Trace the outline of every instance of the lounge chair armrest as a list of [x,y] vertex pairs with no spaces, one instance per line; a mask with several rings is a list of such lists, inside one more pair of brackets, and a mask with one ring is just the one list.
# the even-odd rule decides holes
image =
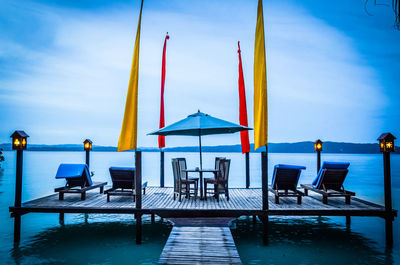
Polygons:
[[65,190],[66,188],[64,185],[63,187],[56,188],[55,187],[54,192],[57,192]]
[[115,190],[115,188],[110,188],[104,191],[105,194],[109,192],[111,192]]
[[314,189],[311,184],[300,184],[300,186],[301,188],[310,190]]
[[356,193],[351,191],[345,190],[343,190],[343,193],[347,194],[351,196],[356,196]]

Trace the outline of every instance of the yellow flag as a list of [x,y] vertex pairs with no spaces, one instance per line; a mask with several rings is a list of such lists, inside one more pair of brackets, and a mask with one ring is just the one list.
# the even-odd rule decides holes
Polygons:
[[140,37],[141,19],[143,4],[143,0],[142,0],[141,5],[137,30],[134,50],[130,76],[127,95],[125,109],[124,117],[121,131],[119,139],[117,151],[124,151],[138,148],[137,147],[137,123],[138,101],[138,87],[139,65],[139,51]]
[[255,39],[254,64],[254,133],[255,149],[258,149],[259,147],[266,146],[268,141],[268,120],[267,97],[267,90],[266,67],[265,44],[264,30],[263,11],[262,0],[259,0],[258,4],[257,15],[257,19]]

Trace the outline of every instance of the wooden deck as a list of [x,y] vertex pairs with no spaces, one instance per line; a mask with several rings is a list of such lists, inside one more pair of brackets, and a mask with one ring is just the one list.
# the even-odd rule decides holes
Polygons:
[[174,226],[160,257],[159,264],[241,264],[241,261],[230,231],[229,227],[189,226]]
[[[228,201],[222,195],[219,202],[210,197],[206,200],[198,200],[182,198],[182,202],[173,199],[173,188],[148,187],[145,195],[142,195],[142,208],[137,210],[131,197],[122,197],[115,196],[111,198],[111,202],[106,202],[106,196],[95,191],[87,193],[86,200],[80,200],[80,196],[73,194],[66,194],[63,201],[58,200],[58,194],[54,194],[23,203],[20,208],[10,207],[10,211],[21,214],[33,212],[76,213],[112,213],[131,214],[135,213],[148,214],[156,214],[163,217],[237,217],[241,215],[254,215],[263,214],[261,202],[262,190],[258,188],[245,189],[243,188],[236,188],[230,189],[230,200]],[[351,199],[351,204],[345,204],[344,198],[329,198],[328,204],[323,204],[321,195],[311,192],[308,196],[304,197],[302,204],[298,205],[295,198],[280,198],[280,204],[275,204],[273,195],[269,192],[269,204],[268,215],[294,215],[310,216],[314,215],[333,216],[376,216],[383,217],[387,215],[384,207],[355,197]],[[394,217],[397,212],[393,210]]]

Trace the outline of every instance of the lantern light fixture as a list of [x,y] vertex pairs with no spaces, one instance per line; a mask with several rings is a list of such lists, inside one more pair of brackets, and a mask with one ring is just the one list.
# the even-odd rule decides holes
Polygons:
[[395,152],[395,147],[394,140],[397,138],[390,133],[384,133],[377,139],[379,142],[380,152],[388,153],[389,152]]
[[86,139],[83,143],[84,145],[84,149],[85,151],[89,151],[92,150],[92,141],[90,139]]
[[322,141],[319,139],[315,141],[314,146],[315,151],[319,152],[322,151]]
[[30,136],[25,133],[25,132],[21,130],[17,130],[10,136],[12,139],[12,150],[26,150],[27,146],[27,138]]

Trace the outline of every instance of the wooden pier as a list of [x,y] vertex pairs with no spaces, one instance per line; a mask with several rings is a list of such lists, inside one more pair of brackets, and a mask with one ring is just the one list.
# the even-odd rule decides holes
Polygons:
[[232,236],[231,232],[228,226],[174,226],[160,257],[159,264],[242,264],[234,242]]
[[[297,203],[297,198],[291,197],[282,197],[279,204],[275,203],[275,199],[272,193],[268,191],[267,158],[267,153],[262,152],[261,157],[262,173],[261,171],[262,188],[229,188],[230,200],[229,201],[222,195],[219,201],[212,197],[203,200],[191,198],[184,198],[181,202],[173,199],[173,187],[147,187],[146,194],[142,194],[142,184],[141,151],[136,151],[135,160],[135,189],[136,198],[135,203],[131,197],[117,196],[112,197],[110,202],[107,202],[107,196],[96,191],[87,192],[85,201],[75,194],[66,194],[63,200],[59,200],[58,194],[53,194],[22,203],[20,199],[21,193],[21,181],[22,175],[18,168],[22,168],[22,161],[17,168],[16,203],[8,209],[14,219],[14,243],[20,242],[21,221],[21,215],[33,212],[38,213],[60,213],[60,223],[63,223],[65,214],[83,213],[108,214],[132,214],[136,220],[136,243],[140,245],[142,236],[142,216],[146,214],[151,215],[151,221],[157,215],[164,218],[198,218],[236,218],[242,216],[253,216],[254,220],[258,217],[264,226],[262,236],[264,244],[268,245],[268,216],[341,216],[346,217],[346,224],[350,225],[351,216],[362,216],[379,217],[385,220],[386,243],[390,248],[393,244],[392,223],[398,211],[392,209],[390,197],[391,197],[389,166],[385,166],[385,206],[376,204],[353,196],[348,205],[342,197],[333,197],[329,199],[328,203],[324,203],[320,194],[310,191],[307,196],[303,197],[301,205]],[[182,262],[188,264],[189,260],[188,251],[183,248],[200,248],[204,250],[202,256],[193,256],[192,263],[200,263],[206,260],[207,255],[214,255],[213,264],[219,259],[224,263],[239,264],[240,261],[228,227],[191,226],[187,227],[175,226],[159,262],[163,264]],[[218,257],[214,250],[203,246],[210,246],[215,243],[219,245],[223,250]],[[190,247],[186,243],[191,237],[194,243]],[[210,233],[215,238],[215,242],[204,242],[211,240]]]
[[[280,203],[275,205],[273,194],[269,192],[269,209],[263,212],[261,203],[262,193],[262,188],[231,188],[229,201],[222,195],[219,202],[210,196],[207,200],[182,199],[182,202],[173,199],[173,188],[169,187],[147,187],[146,194],[142,196],[142,208],[137,208],[131,197],[119,196],[112,197],[111,201],[107,202],[106,195],[100,194],[96,191],[87,192],[86,200],[81,200],[79,195],[73,194],[66,194],[64,200],[58,200],[58,194],[54,194],[22,203],[21,207],[10,207],[10,211],[15,214],[25,214],[30,212],[49,213],[72,213],[135,214],[154,214],[164,217],[238,217],[244,215],[268,215],[272,216],[276,215],[293,216],[369,216],[386,217],[386,207],[354,197],[351,200],[351,204],[345,204],[344,198],[330,198],[328,204],[322,204],[322,196],[313,192],[303,198],[302,204],[297,204],[296,198],[281,198]],[[392,213],[394,217],[397,212],[393,210]]]

